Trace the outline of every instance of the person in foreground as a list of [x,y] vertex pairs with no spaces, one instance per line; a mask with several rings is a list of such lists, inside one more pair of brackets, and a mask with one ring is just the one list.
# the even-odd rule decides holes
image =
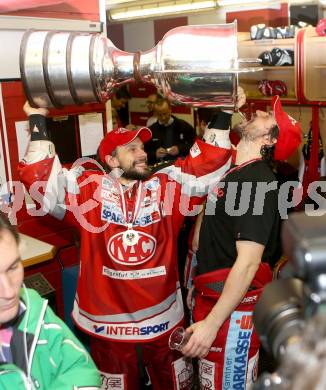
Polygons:
[[[217,117],[206,141],[199,140],[194,144],[185,160],[179,160],[151,175],[143,145],[151,139],[151,131],[147,128],[141,128],[135,131],[119,128],[106,134],[99,146],[99,156],[109,173],[85,170],[79,165],[68,171],[62,168],[47,135],[44,109],[34,109],[27,104],[24,108],[29,117],[31,132],[31,142],[19,169],[22,180],[31,190],[38,183],[46,183],[44,201],[55,200],[48,206],[51,214],[75,225],[79,229],[81,244],[80,258],[81,266],[72,316],[77,326],[90,335],[91,354],[102,375],[103,388],[121,388],[135,390],[139,388],[140,379],[147,371],[154,389],[170,390],[177,388],[189,389],[192,384],[192,368],[179,351],[171,351],[168,346],[168,340],[172,331],[185,321],[177,263],[177,238],[185,216],[204,198],[214,180],[224,173],[231,163],[231,148],[229,138],[229,129]],[[241,94],[238,105],[245,103],[245,95]]]
[[100,376],[90,356],[65,324],[55,315],[45,299],[41,298],[37,292],[26,288],[23,284],[24,271],[18,248],[19,236],[4,214],[0,211],[0,389],[29,390],[75,390],[79,389],[88,390],[100,389]]
[[194,305],[193,316],[195,321],[186,331],[192,335],[182,350],[185,356],[199,357],[199,375],[202,388],[216,389],[244,389],[249,387],[254,380],[257,372],[259,342],[253,328],[252,317],[253,308],[265,284],[271,280],[272,275],[269,263],[273,258],[278,247],[278,232],[280,219],[278,211],[278,190],[276,180],[268,161],[275,146],[275,159],[285,159],[291,155],[299,145],[301,140],[301,130],[299,124],[282,110],[278,95],[272,102],[273,112],[257,111],[251,120],[240,124],[238,130],[240,138],[235,157],[235,164],[227,172],[208,197],[201,227],[197,255],[197,275],[194,279]]

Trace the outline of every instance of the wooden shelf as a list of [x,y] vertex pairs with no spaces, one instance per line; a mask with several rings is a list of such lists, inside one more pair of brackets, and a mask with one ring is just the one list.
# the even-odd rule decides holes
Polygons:
[[325,39],[325,37],[321,36],[310,36],[308,37],[309,43],[313,42],[317,42],[319,43],[324,41]]
[[[272,97],[265,96],[261,95],[249,95],[247,98],[247,100],[267,100],[267,101],[272,99]],[[288,100],[292,100],[294,101],[298,99],[293,95],[290,95],[284,96],[282,94],[281,99]]]
[[315,28],[308,28],[305,32],[303,43],[304,60],[303,61],[303,70],[304,74],[303,81],[303,94],[308,101],[314,101],[325,102],[326,100],[324,84],[325,72],[322,70],[326,70],[326,42],[325,37],[317,36],[316,33]]
[[[262,65],[261,63],[261,72],[239,75],[239,81],[246,91],[247,95],[247,98],[253,100],[270,101],[271,97],[267,97],[260,94],[259,93],[258,87],[261,80],[266,79],[271,80],[269,81],[281,80],[285,83],[289,94],[288,96],[282,96],[282,99],[293,101],[297,101],[299,96],[296,96],[297,89],[296,80],[296,68],[297,64],[280,66]],[[274,39],[252,40],[251,41],[249,33],[238,33],[238,52],[239,58],[257,58],[265,51],[270,51],[274,48],[289,49],[295,52],[296,48],[296,42],[295,38],[283,39]]]
[[295,42],[295,39],[291,38],[287,39],[272,39],[252,40],[242,40],[240,38],[238,42],[242,45],[246,45],[267,46],[273,47],[284,46],[294,46]]
[[296,67],[292,66],[263,66],[263,70],[271,71],[276,70],[274,71],[278,71],[282,70],[280,71],[286,70],[284,71],[290,70],[294,71],[292,70]]

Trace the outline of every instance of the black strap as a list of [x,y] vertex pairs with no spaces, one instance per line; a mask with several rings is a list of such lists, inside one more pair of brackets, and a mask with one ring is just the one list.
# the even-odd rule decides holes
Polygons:
[[47,118],[42,115],[38,114],[33,114],[29,116],[29,123],[31,134],[31,141],[44,140],[50,140],[50,138],[47,131],[46,123],[46,119]]
[[[206,283],[206,287],[212,290],[217,293],[222,293],[224,286],[225,282],[223,281],[213,281],[215,282]],[[257,287],[250,285],[247,291],[249,291],[247,292],[253,291],[257,289]]]
[[143,382],[144,378],[145,379],[147,375],[146,374],[145,368],[143,362],[142,353],[142,349],[140,344],[136,344],[135,346],[137,357],[137,363],[139,374],[139,376]]
[[208,125],[208,128],[211,128],[223,130],[227,130],[229,129],[231,124],[232,114],[223,111],[219,111],[214,115],[212,119]]

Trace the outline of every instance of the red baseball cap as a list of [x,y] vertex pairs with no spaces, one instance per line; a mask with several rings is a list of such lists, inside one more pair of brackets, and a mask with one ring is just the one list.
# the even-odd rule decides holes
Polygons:
[[124,128],[120,128],[114,129],[106,134],[100,143],[99,148],[99,156],[102,162],[105,162],[105,155],[112,155],[112,152],[119,146],[126,145],[131,142],[137,137],[139,137],[143,143],[147,142],[152,138],[152,134],[150,129],[146,127],[143,127],[136,130],[129,130]]
[[278,95],[272,97],[272,107],[277,124],[279,128],[279,134],[275,148],[274,156],[275,160],[285,160],[291,156],[299,146],[302,140],[302,132],[300,124],[293,118],[283,111],[280,98]]

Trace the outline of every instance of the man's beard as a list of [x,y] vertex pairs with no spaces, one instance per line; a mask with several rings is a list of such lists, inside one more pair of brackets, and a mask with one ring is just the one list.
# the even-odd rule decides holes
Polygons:
[[239,138],[248,141],[255,141],[255,139],[260,137],[261,135],[259,131],[260,130],[257,130],[255,125],[252,125],[256,117],[255,113],[250,120],[245,122],[242,122],[234,126],[233,131],[235,131]]
[[[250,121],[246,122],[242,122],[236,125],[233,129],[239,137],[239,138],[244,140],[247,141],[253,141],[260,136],[259,133],[255,132],[252,131],[252,127],[250,130],[250,126],[253,121],[255,117],[254,115],[253,117]],[[274,145],[263,145],[261,148],[260,153],[262,157],[262,159],[268,162],[269,162],[273,161],[274,155],[274,149],[275,149]]]
[[240,139],[244,138],[244,139],[248,138],[248,128],[254,120],[255,116],[254,114],[253,117],[248,121],[243,121],[237,124],[233,127],[233,131],[235,131],[237,135],[238,135]]
[[148,179],[151,174],[151,172],[149,168],[148,167],[145,169],[141,171],[139,171],[136,167],[137,162],[134,162],[132,166],[133,167],[123,169],[121,166],[121,168],[123,171],[122,177],[126,179],[133,180],[144,180]]
[[246,124],[242,122],[237,124],[233,127],[233,129],[232,130],[237,134],[240,139],[242,139],[244,134],[245,125]]

